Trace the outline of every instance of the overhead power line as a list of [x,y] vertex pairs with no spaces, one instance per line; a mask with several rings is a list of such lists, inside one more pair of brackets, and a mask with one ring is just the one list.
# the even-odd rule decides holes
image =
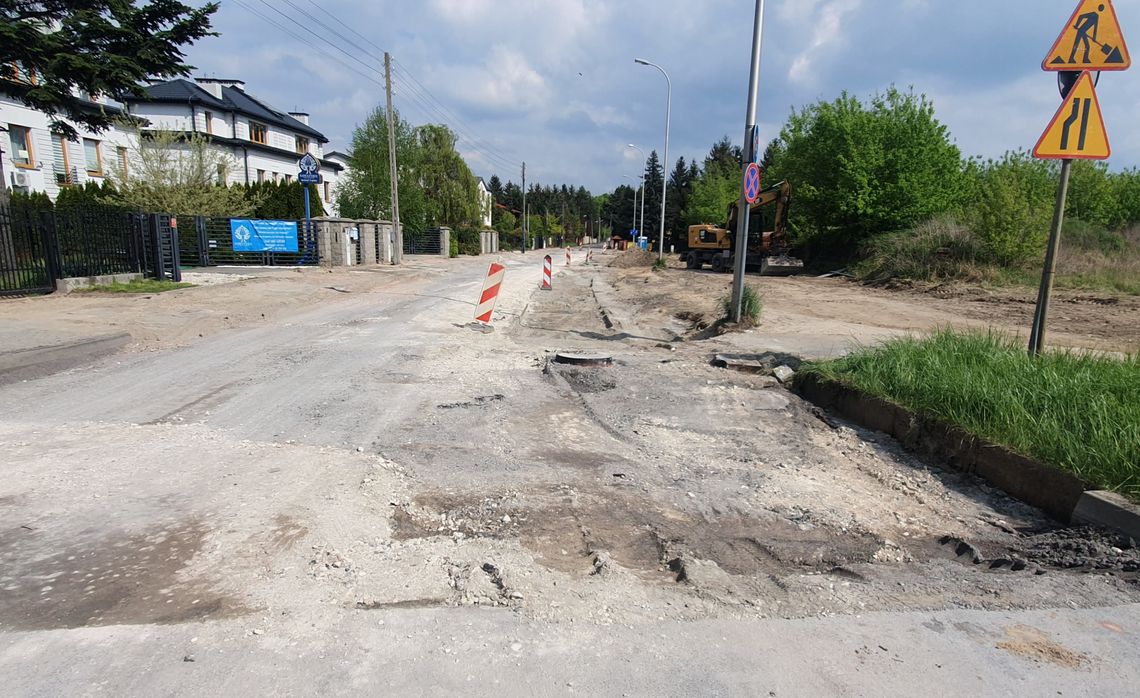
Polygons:
[[[380,58],[330,25],[290,0],[283,0],[287,5],[310,21],[306,22],[265,0],[258,0],[267,8],[296,27],[289,27],[251,5],[249,0],[233,0],[241,7],[343,67],[377,85],[383,87],[383,71],[344,48],[341,44],[354,48],[364,56],[380,62]],[[399,71],[394,80],[395,84],[404,87],[396,92],[406,98],[428,121],[437,119],[451,127],[466,148],[494,166],[512,170],[517,166],[517,162],[477,136],[472,129],[454,112],[449,109],[412,75],[406,67],[393,60]],[[342,26],[374,49],[382,51],[378,45],[364,36],[324,8],[319,8],[330,20]],[[336,50],[357,65],[351,64],[325,50],[325,44]],[[323,29],[328,35],[317,33],[309,22],[314,23]],[[314,44],[309,37],[316,39],[322,43]]]

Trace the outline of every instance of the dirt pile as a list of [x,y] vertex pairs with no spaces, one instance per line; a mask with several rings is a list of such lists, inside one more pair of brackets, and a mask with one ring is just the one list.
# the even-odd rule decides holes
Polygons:
[[651,267],[656,262],[657,256],[655,253],[643,250],[628,250],[618,255],[610,264],[610,266],[626,269],[630,268]]

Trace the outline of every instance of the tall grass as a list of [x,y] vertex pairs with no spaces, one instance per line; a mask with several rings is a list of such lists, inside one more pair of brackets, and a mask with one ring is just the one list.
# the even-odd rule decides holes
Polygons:
[[[759,322],[762,310],[762,298],[759,292],[753,287],[749,285],[743,285],[741,321],[745,323],[755,324]],[[734,311],[731,292],[722,297],[720,302],[722,314],[722,320],[732,322]]]
[[838,381],[919,412],[938,417],[973,434],[1072,473],[1102,488],[1117,491],[1140,502],[1140,356],[1118,360],[1077,352],[1054,353],[1031,359],[1021,345],[994,334],[974,333],[959,334],[944,329],[927,338],[902,338],[832,361],[807,365],[805,370]]

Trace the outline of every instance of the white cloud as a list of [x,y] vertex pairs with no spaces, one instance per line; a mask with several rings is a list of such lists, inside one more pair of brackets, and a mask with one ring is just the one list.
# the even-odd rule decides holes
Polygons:
[[[812,63],[824,49],[842,44],[842,24],[845,16],[859,9],[862,0],[833,0],[820,8],[811,39],[794,60],[788,73],[789,79],[793,81],[810,80],[814,77],[811,72]],[[810,3],[813,8],[815,3]]]

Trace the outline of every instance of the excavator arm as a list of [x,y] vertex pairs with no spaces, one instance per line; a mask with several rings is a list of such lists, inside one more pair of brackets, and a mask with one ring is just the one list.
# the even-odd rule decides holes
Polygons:
[[[787,213],[790,202],[791,192],[790,184],[784,180],[761,191],[756,202],[749,205],[749,212],[751,216],[756,216],[760,209],[775,203],[776,207],[773,230],[766,236],[769,240],[764,240],[764,248],[771,247],[774,251],[778,250],[781,254],[785,252],[789,246],[787,240]],[[739,201],[735,201],[728,207],[726,230],[729,234],[734,236],[737,229],[739,212]],[[763,232],[758,225],[752,227],[751,233],[759,235]]]

